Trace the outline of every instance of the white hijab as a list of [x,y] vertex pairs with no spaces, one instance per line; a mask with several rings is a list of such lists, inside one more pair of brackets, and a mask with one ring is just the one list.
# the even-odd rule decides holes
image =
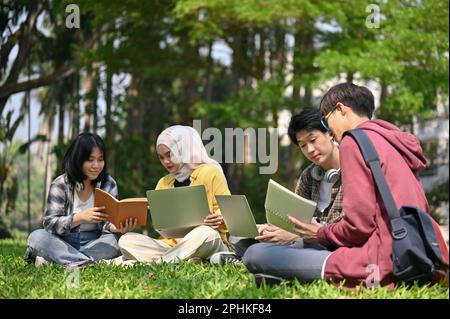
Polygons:
[[171,161],[175,163],[183,163],[182,167],[179,170],[172,174],[177,181],[182,182],[186,180],[197,167],[203,164],[211,164],[217,167],[222,173],[223,171],[219,163],[215,160],[209,157],[203,144],[199,134],[196,130],[188,126],[175,125],[164,130],[158,137],[156,147],[162,144],[169,148],[171,152]]

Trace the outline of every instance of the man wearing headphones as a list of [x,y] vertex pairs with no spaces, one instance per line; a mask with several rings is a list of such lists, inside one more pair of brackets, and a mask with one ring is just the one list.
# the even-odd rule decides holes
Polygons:
[[[292,117],[288,129],[288,134],[292,142],[299,146],[304,156],[312,163],[304,169],[298,181],[295,192],[302,197],[315,201],[317,205],[313,220],[313,222],[318,222],[324,224],[334,223],[338,221],[343,217],[342,204],[342,196],[339,159],[339,151],[337,145],[327,127],[322,124],[321,119],[321,115],[318,109],[309,108],[305,108],[302,112]],[[275,226],[267,225],[260,225],[259,230],[261,235],[255,238],[257,240],[261,242],[265,242],[289,244],[296,242],[297,246],[303,247],[303,242],[299,236],[281,229]]]
[[[342,195],[339,162],[339,151],[337,145],[328,129],[321,121],[321,115],[318,109],[306,108],[299,114],[295,115],[291,118],[288,130],[288,134],[292,142],[299,146],[304,156],[313,163],[305,168],[299,178],[295,191],[300,196],[318,202],[312,222],[324,224],[335,223],[343,217],[342,204]],[[299,248],[308,247],[308,243],[304,243],[303,238],[272,225],[264,224],[258,226],[259,236],[252,238],[230,237],[230,242],[235,252],[217,253],[211,257],[211,263],[218,264],[229,262],[239,262],[249,246],[259,242],[291,245]]]
[[[335,223],[342,219],[344,213],[342,208],[343,196],[341,185],[339,153],[338,146],[333,140],[333,135],[322,121],[319,109],[306,108],[299,114],[292,117],[288,129],[288,134],[292,142],[299,146],[304,156],[313,163],[304,169],[298,181],[295,192],[305,198],[315,201],[318,204],[311,224],[317,225]],[[269,285],[280,283],[283,278],[300,277],[309,282],[321,277],[323,263],[331,252],[325,247],[315,242],[310,242],[303,238],[273,226],[266,225],[259,228],[261,235],[255,238],[261,242],[248,247],[242,259],[243,262],[250,272],[254,273],[256,283],[258,287],[264,282]],[[308,255],[307,259],[303,258],[304,254]],[[309,254],[312,251],[316,253]]]

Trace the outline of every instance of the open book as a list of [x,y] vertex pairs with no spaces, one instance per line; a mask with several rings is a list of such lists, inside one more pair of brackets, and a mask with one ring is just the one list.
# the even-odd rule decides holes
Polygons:
[[189,186],[147,191],[147,197],[153,226],[156,231],[166,238],[182,238],[195,227],[202,224],[206,216],[210,213],[205,186],[203,185],[198,185],[194,186]]
[[145,226],[147,221],[148,205],[147,198],[127,198],[129,199],[118,200],[108,193],[96,187],[94,195],[94,207],[105,206],[103,212],[108,214],[108,220],[118,229],[121,222],[123,226],[126,219],[132,218],[133,219],[137,218],[137,226]]
[[294,231],[294,224],[288,220],[288,215],[292,216],[305,223],[310,224],[317,204],[314,201],[306,199],[292,192],[286,188],[272,180],[269,180],[265,203],[266,217],[268,223],[293,233]]

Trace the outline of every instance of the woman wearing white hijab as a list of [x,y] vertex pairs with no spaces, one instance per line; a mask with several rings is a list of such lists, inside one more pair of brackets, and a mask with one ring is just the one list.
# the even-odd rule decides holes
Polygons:
[[183,238],[166,238],[154,239],[144,235],[135,233],[128,233],[119,239],[119,246],[123,255],[124,259],[135,260],[142,262],[176,262],[184,260],[190,260],[209,259],[214,253],[219,252],[229,251],[229,244],[227,240],[227,230],[220,213],[219,207],[215,199],[215,195],[226,195],[230,194],[224,174],[220,165],[208,156],[198,132],[191,127],[178,125],[167,128],[159,136],[156,144],[158,157],[169,174],[160,179],[155,189],[165,189],[183,186],[205,185],[209,206],[211,213],[204,219],[204,224],[195,228]]

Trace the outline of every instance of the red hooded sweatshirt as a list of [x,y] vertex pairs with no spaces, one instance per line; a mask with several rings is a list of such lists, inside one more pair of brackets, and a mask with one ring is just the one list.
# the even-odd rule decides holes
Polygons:
[[[329,256],[325,263],[324,274],[325,278],[337,282],[346,279],[346,286],[351,287],[364,283],[371,283],[378,282],[382,285],[394,286],[392,258],[392,240],[389,223],[389,219],[383,205],[370,170],[366,165],[358,146],[352,137],[346,135],[340,143],[340,158],[343,194],[343,210],[346,216],[338,222],[321,227],[318,232],[318,240],[324,246],[337,248]],[[418,172],[425,167],[426,161],[418,140],[414,135],[401,131],[394,125],[382,120],[371,120],[357,126],[366,132],[373,144],[379,156],[381,167],[398,208],[405,205],[415,206],[427,212],[429,208],[423,188],[418,177]],[[446,260],[448,260],[448,252],[445,248]]]

